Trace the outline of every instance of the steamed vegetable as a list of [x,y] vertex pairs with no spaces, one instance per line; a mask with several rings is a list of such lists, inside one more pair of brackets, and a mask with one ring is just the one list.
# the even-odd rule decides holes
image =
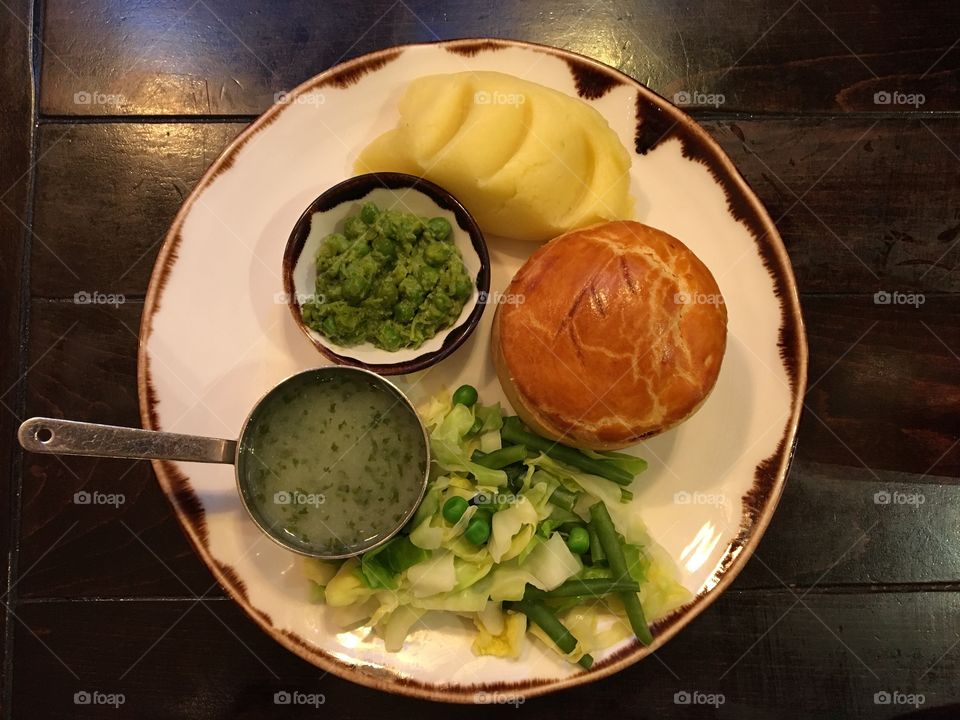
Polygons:
[[[577,640],[546,606],[537,600],[524,599],[514,604],[513,607],[526,615],[529,619],[537,624],[554,642],[563,654],[569,655],[574,652],[577,646]],[[589,669],[592,665],[593,659],[589,654],[584,654],[576,661],[583,667]]]
[[521,461],[526,458],[527,452],[526,447],[522,445],[512,445],[492,452],[486,453],[480,450],[474,452],[471,459],[482,466],[494,469],[501,469],[507,466]]
[[431,453],[435,461],[447,470],[467,472],[472,474],[479,483],[491,486],[501,486],[506,484],[506,475],[500,470],[490,469],[471,461],[470,456],[464,447],[464,438],[474,422],[474,415],[466,405],[455,404],[448,414],[431,434],[430,439]]
[[501,434],[504,440],[512,444],[525,445],[540,451],[552,458],[570,465],[582,471],[602,477],[621,485],[628,485],[634,480],[634,474],[624,469],[623,464],[615,459],[609,460],[590,457],[581,451],[535,435],[524,428],[518,417],[505,418]]
[[[547,592],[542,593],[532,592],[535,596],[545,598],[564,598],[568,597],[589,598],[598,598],[612,593],[627,592],[638,592],[640,587],[636,582],[631,581],[617,580],[610,578],[586,578],[580,579],[574,578]],[[526,594],[531,594],[529,588]]]
[[473,386],[467,385],[461,385],[453,394],[453,402],[456,404],[461,404],[468,407],[474,406],[478,399],[478,392]]
[[[606,507],[601,501],[590,507],[591,522],[609,563],[615,579],[626,579],[630,574],[622,545]],[[631,626],[638,640],[648,646],[653,640],[639,598],[634,590],[620,593]]]
[[518,442],[514,418],[505,420],[499,405],[484,405],[463,387],[456,395],[434,399],[420,411],[430,436],[433,462],[426,496],[402,533],[376,549],[337,564],[308,561],[305,566],[313,600],[329,605],[333,624],[346,629],[364,623],[382,637],[388,650],[400,650],[406,637],[428,611],[456,613],[471,618],[476,629],[473,653],[510,658],[520,657],[528,635],[534,635],[570,662],[590,667],[593,652],[602,651],[629,637],[632,629],[643,642],[650,642],[645,617],[660,617],[690,597],[675,580],[671,561],[650,539],[632,504],[621,503],[623,486],[605,475],[630,476],[643,469],[644,462],[621,453],[577,453],[573,463],[556,456],[554,444],[521,428],[523,442]]
[[477,655],[490,655],[511,658],[519,658],[527,628],[527,620],[525,615],[521,613],[503,613],[499,603],[489,603],[487,608],[493,608],[500,617],[498,626],[491,627],[490,621],[485,619],[488,610],[480,612],[475,622],[478,630],[478,634],[474,641],[472,648],[473,653]]
[[576,526],[570,530],[567,540],[567,546],[572,552],[579,555],[583,554],[589,550],[590,542],[590,538],[586,529],[581,526]]

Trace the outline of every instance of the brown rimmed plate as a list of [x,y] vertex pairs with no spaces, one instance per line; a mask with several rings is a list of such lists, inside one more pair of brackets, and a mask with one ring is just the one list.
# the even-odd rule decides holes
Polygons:
[[[590,101],[605,117],[632,154],[631,187],[638,204],[636,218],[682,239],[712,269],[729,308],[729,343],[717,387],[701,410],[685,424],[636,448],[651,466],[635,488],[634,508],[665,557],[671,559],[690,599],[656,623],[654,645],[647,649],[627,640],[600,654],[589,672],[570,665],[531,640],[518,661],[472,655],[470,626],[447,616],[432,614],[410,635],[402,653],[388,653],[369,629],[340,632],[323,606],[310,604],[298,559],[262,538],[220,475],[230,469],[156,462],[157,477],[195,548],[233,598],[277,641],[315,665],[362,684],[401,694],[454,702],[502,702],[505,697],[532,696],[599,679],[639,660],[669,640],[715,600],[741,570],[768,525],[782,491],[793,446],[806,379],[807,350],[794,279],[784,247],[768,214],[718,145],[688,116],[634,80],[600,63],[557,49],[503,40],[464,40],[388,49],[344,63],[300,85],[243,132],[205,174],[176,217],[156,265],[144,308],[139,359],[139,392],[144,427],[197,434],[235,434],[253,400],[283,376],[318,363],[317,351],[304,341],[285,306],[279,260],[289,232],[303,208],[328,187],[348,177],[359,149],[397,121],[397,101],[408,81],[428,73],[497,69]],[[470,381],[487,401],[502,399],[488,354],[491,312],[487,312],[476,332],[445,361],[397,383],[416,400]],[[492,298],[503,288],[534,246],[489,236]]]

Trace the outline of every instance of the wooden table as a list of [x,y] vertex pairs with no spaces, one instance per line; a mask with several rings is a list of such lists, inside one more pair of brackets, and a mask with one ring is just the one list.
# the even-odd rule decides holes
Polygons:
[[[120,424],[138,424],[135,363],[139,315],[153,260],[175,211],[209,163],[278,93],[346,58],[393,44],[470,36],[514,37],[570,48],[620,68],[668,98],[693,101],[691,111],[733,158],[778,222],[799,279],[811,351],[810,389],[790,479],[778,511],[755,556],[728,592],[658,655],[608,680],[526,703],[521,713],[554,717],[884,718],[906,716],[960,718],[960,201],[960,6],[953,0],[923,3],[780,0],[676,5],[662,0],[603,0],[588,2],[380,0],[361,2],[215,0],[1,2],[0,7],[0,194],[2,369],[0,540],[4,544],[3,703],[5,718],[51,718],[482,717],[514,708],[448,707],[379,694],[320,672],[267,639],[225,595],[190,549],[147,463],[23,455],[14,442],[15,427],[27,415],[49,415]],[[324,694],[320,710],[276,706],[272,695],[281,689]],[[75,504],[73,494],[83,489],[124,494],[120,508]],[[82,691],[123,695],[122,706],[74,704]],[[675,702],[679,692],[723,694],[719,708]],[[80,293],[123,296],[115,305],[83,303]]]

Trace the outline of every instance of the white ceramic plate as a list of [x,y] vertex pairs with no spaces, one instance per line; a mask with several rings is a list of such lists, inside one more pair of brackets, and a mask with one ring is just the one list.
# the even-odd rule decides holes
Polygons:
[[[277,381],[300,369],[323,364],[323,359],[297,328],[282,301],[281,259],[286,238],[302,210],[322,191],[349,176],[358,150],[397,121],[397,101],[409,80],[431,73],[486,69],[510,73],[586,100],[599,110],[632,153],[631,190],[637,201],[637,219],[677,236],[698,254],[715,275],[729,310],[729,341],[717,387],[697,414],[679,427],[635,448],[651,465],[635,486],[635,506],[652,534],[677,564],[680,581],[691,591],[691,602],[657,623],[651,649],[629,641],[598,655],[587,672],[531,641],[519,662],[471,654],[471,631],[457,619],[431,615],[411,634],[402,653],[390,654],[368,630],[340,633],[328,623],[324,606],[310,605],[298,558],[263,538],[243,509],[229,467],[156,462],[157,476],[197,551],[234,599],[277,641],[317,665],[362,684],[420,697],[466,702],[492,697],[490,693],[534,695],[603,677],[638,660],[667,641],[711,603],[741,569],[768,524],[782,490],[796,430],[807,367],[805,338],[790,263],[769,216],[722,151],[689,117],[635,81],[599,63],[556,49],[509,41],[467,40],[390,49],[352,60],[303,83],[244,131],[207,172],[177,215],[153,272],[143,317],[139,361],[139,390],[144,427],[234,438],[254,401]],[[474,335],[448,359],[424,373],[399,379],[415,401],[466,382],[478,387],[485,402],[504,401],[488,353],[491,313],[488,309]],[[491,293],[502,291],[534,245],[488,237],[492,266]]]

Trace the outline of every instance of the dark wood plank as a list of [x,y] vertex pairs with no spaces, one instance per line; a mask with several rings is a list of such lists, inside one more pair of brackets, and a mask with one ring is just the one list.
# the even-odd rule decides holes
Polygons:
[[[733,718],[740,720],[891,718],[915,710],[907,705],[876,703],[877,692],[923,695],[920,707],[946,718],[960,710],[955,679],[960,669],[960,594],[953,592],[915,592],[895,594],[794,594],[787,592],[760,594],[728,593],[653,658],[598,683],[522,702],[525,717],[609,718],[611,706],[598,698],[616,698],[617,716],[633,718]],[[20,606],[17,633],[19,664],[14,680],[13,710],[16,717],[77,718],[76,692],[123,693],[122,716],[142,718],[274,718],[332,716],[345,720],[386,716],[434,718],[491,716],[486,706],[452,707],[388,695],[349,684],[300,660],[269,639],[230,602],[127,602],[32,603]],[[274,705],[274,692],[322,693],[325,701],[319,708]],[[724,696],[720,707],[678,703],[684,693]],[[118,717],[113,706],[82,707],[83,718]]]
[[854,585],[888,586],[925,583],[960,584],[960,532],[957,527],[956,509],[960,496],[955,477],[930,476],[807,462],[803,457],[811,452],[802,444],[775,515],[760,544],[733,586],[738,590],[810,586],[838,588]]
[[[731,155],[779,225],[803,292],[958,291],[960,287],[960,197],[952,190],[960,184],[960,119],[884,120],[877,124],[861,119],[782,119],[709,121],[705,125]],[[33,256],[33,295],[70,298],[76,291],[143,294],[161,240],[182,200],[221,150],[243,127],[239,124],[107,124],[42,126],[37,192],[37,236]]]
[[872,120],[834,117],[721,121],[705,121],[705,126],[722,145],[768,209],[788,247],[801,290],[807,292],[960,291],[960,197],[954,189],[960,185],[960,120],[953,118],[905,118]]
[[41,129],[36,197],[36,236],[32,258],[32,292],[35,296],[72,297],[76,292],[143,294],[163,238],[177,210],[198,179],[244,125],[240,124],[164,124],[43,125]]
[[804,297],[802,301],[811,353],[806,411],[801,422],[798,457],[804,460],[843,466],[912,473],[916,483],[957,483],[960,471],[960,296],[927,296],[920,306],[876,304],[874,297]]
[[551,5],[505,0],[484,3],[417,0],[399,3],[379,0],[345,8],[339,3],[294,0],[274,14],[255,2],[169,0],[159,3],[94,0],[78,11],[69,0],[45,2],[45,43],[42,72],[42,112],[57,115],[260,113],[281,92],[342,60],[395,44],[474,36],[513,37],[557,46],[595,57],[627,72],[667,97],[686,92],[704,106],[716,100],[695,95],[723,95],[723,110],[801,111],[904,110],[910,106],[876,104],[876,92],[924,94],[923,110],[960,110],[960,50],[953,46],[960,17],[956,2],[942,0],[919,7],[886,0],[857,9],[820,0],[739,3],[735,10],[723,4],[702,4],[678,16],[674,6],[649,0],[605,0]]
[[16,544],[14,540],[19,514],[19,480],[20,452],[12,441],[21,418],[23,397],[22,364],[25,357],[21,334],[25,309],[22,305],[27,283],[22,272],[29,242],[29,199],[32,180],[31,157],[33,146],[32,124],[34,109],[31,87],[32,77],[29,60],[32,49],[32,4],[24,0],[15,0],[0,11],[4,17],[0,25],[0,47],[4,47],[4,58],[0,65],[0,95],[3,99],[3,120],[0,124],[0,265],[5,279],[0,285],[0,389],[0,575],[0,666],[3,679],[0,685],[0,712],[5,716],[9,709],[10,676],[13,664],[12,639],[13,620],[7,606],[15,602],[18,588],[9,581],[17,571]]
[[[26,454],[24,462],[19,592],[21,597],[57,597],[186,596],[208,592],[213,597],[223,592],[193,552],[146,462]],[[31,310],[30,372],[28,376],[27,414],[123,425],[140,426],[136,388],[136,351],[141,303],[129,302],[114,306],[35,301]],[[82,492],[121,496],[112,504],[78,504],[74,494]]]

